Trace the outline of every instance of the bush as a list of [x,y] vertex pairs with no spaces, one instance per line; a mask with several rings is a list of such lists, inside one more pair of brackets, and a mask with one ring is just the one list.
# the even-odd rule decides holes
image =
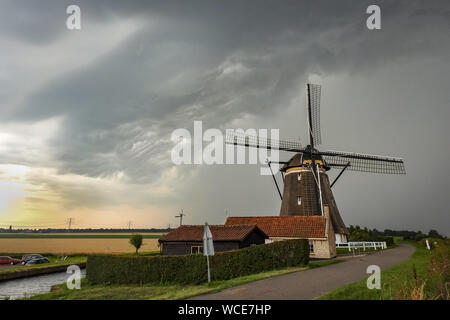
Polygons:
[[[116,284],[170,283],[197,284],[207,281],[207,272],[206,257],[200,254],[193,255],[173,256],[155,256],[151,257],[134,256],[92,255],[88,256],[87,265],[87,278],[90,283],[95,284],[105,283]],[[218,253],[210,258],[212,280],[226,280],[237,277],[282,268],[309,264],[309,246],[307,240],[296,239],[249,247],[242,249]]]
[[385,236],[384,238],[387,246],[393,246],[395,244],[394,237],[390,236]]
[[418,273],[416,270],[416,266],[413,264],[409,277],[399,289],[396,296],[397,299],[403,299],[423,300],[427,299],[436,300],[450,300],[450,241],[436,238],[430,240],[431,251],[426,250],[425,239],[421,240],[418,244],[418,248],[425,252],[425,260],[427,271]]
[[450,242],[448,239],[434,238],[424,238],[419,241],[419,245],[423,248],[427,248],[426,244],[426,240],[428,240],[430,248],[431,249],[433,249],[437,247],[446,246],[450,246]]
[[425,289],[429,298],[433,299],[446,300],[450,300],[450,245],[449,241],[437,243],[432,251],[432,255],[428,272],[428,279],[425,285]]
[[391,236],[380,236],[382,237],[378,237],[372,241],[375,241],[386,242],[386,244],[389,248],[389,246],[393,246],[394,244],[394,238]]

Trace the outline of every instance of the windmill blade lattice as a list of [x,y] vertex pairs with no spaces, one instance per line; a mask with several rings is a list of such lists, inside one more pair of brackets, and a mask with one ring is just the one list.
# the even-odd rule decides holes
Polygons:
[[283,140],[270,139],[258,136],[250,135],[246,134],[242,132],[238,131],[229,130],[226,134],[226,143],[231,144],[249,147],[272,149],[284,151],[297,152],[305,152],[300,142],[287,141]]
[[330,167],[344,167],[349,161],[350,163],[347,170],[366,172],[388,174],[406,174],[404,162],[402,158],[389,157],[358,153],[335,151],[327,151],[323,152],[318,152]]
[[308,111],[310,115],[309,120],[309,127],[310,133],[313,139],[313,145],[316,146],[322,143],[321,137],[320,122],[320,107],[321,89],[321,85],[312,84],[308,84],[308,92],[309,96],[308,101]]

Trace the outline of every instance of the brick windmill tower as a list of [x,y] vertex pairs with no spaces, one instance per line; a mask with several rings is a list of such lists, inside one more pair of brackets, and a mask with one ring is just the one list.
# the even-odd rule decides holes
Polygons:
[[[227,134],[226,143],[255,148],[273,149],[296,153],[289,161],[277,162],[284,165],[280,170],[285,185],[282,194],[274,174],[273,178],[281,200],[280,216],[301,216],[324,215],[324,206],[328,207],[337,243],[346,242],[348,233],[335,201],[332,190],[333,186],[345,170],[387,174],[405,174],[404,161],[400,158],[379,156],[359,153],[336,151],[319,151],[316,147],[321,144],[320,119],[320,102],[321,86],[313,84],[306,84],[309,138],[309,144],[305,148],[298,142],[272,140],[231,131]],[[339,173],[331,184],[327,173],[330,169],[339,169]],[[270,169],[271,162],[268,163]]]

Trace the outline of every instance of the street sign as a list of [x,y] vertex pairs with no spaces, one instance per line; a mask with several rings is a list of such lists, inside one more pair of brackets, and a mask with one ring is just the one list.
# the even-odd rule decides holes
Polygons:
[[207,260],[208,278],[208,282],[210,282],[210,273],[209,256],[213,256],[214,254],[214,248],[212,234],[209,228],[207,223],[205,223],[205,225],[203,235],[203,254],[206,256]]

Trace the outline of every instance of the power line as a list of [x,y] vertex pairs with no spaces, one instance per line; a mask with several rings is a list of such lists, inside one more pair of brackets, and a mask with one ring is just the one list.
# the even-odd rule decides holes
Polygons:
[[73,223],[74,225],[74,218],[71,217],[67,219],[68,228],[69,232]]
[[[68,229],[73,230],[78,229],[123,229],[117,226],[108,226],[97,224],[89,224],[82,228],[83,223],[76,219],[72,217],[66,219],[65,222],[56,223],[40,224],[24,224],[16,223],[12,221],[0,221],[0,228],[8,228],[11,226],[16,229],[44,229],[48,228],[61,229]],[[134,221],[129,220],[126,225],[125,229],[131,228],[140,229],[164,229],[165,226],[143,226],[139,227],[134,225]],[[77,227],[74,229],[74,225]]]

